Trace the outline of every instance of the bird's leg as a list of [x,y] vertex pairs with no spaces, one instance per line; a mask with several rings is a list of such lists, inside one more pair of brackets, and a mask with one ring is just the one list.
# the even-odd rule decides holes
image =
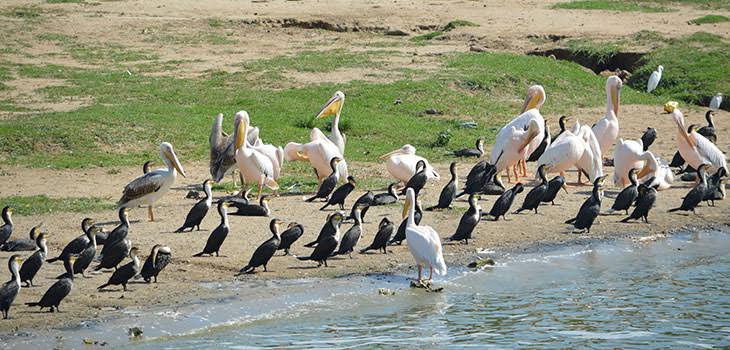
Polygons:
[[258,187],[258,194],[257,199],[260,199],[261,198],[263,185],[262,182],[259,182]]
[[431,281],[432,280],[433,270],[433,266],[429,266],[429,276],[428,281]]
[[525,177],[527,176],[526,163],[526,161],[523,157],[520,162],[522,171],[522,176]]
[[148,208],[148,213],[149,221],[151,222],[155,221],[154,220],[153,208],[152,205],[149,205]]
[[422,279],[422,267],[420,264],[416,266],[418,266],[418,277],[417,281],[420,282]]

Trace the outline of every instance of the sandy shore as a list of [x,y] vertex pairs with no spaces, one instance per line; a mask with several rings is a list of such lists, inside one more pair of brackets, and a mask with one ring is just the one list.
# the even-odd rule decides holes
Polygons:
[[[35,280],[40,286],[23,288],[12,309],[12,320],[0,323],[0,332],[78,325],[81,320],[93,318],[115,317],[125,311],[141,310],[151,305],[161,307],[216,297],[215,292],[198,287],[202,282],[229,282],[248,259],[257,246],[269,237],[268,222],[271,218],[255,217],[231,217],[232,231],[222,249],[222,257],[192,258],[193,254],[201,250],[209,233],[220,221],[213,211],[203,220],[202,231],[182,234],[172,233],[181,223],[194,200],[185,199],[186,192],[201,182],[207,175],[207,164],[185,162],[181,154],[188,177],[180,179],[156,211],[158,222],[146,222],[146,209],[136,209],[131,212],[130,238],[146,257],[153,244],[165,244],[172,248],[173,262],[161,275],[158,284],[132,284],[128,293],[114,287],[103,293],[95,290],[111,275],[106,272],[78,279],[74,290],[61,306],[62,314],[39,313],[37,309],[25,307],[23,303],[37,300],[63,269],[60,263],[45,265]],[[570,186],[570,194],[560,193],[555,206],[549,205],[540,208],[540,214],[509,215],[507,221],[481,222],[470,245],[448,244],[444,249],[447,263],[452,266],[462,266],[475,259],[482,250],[520,249],[537,244],[558,244],[584,238],[604,238],[661,234],[689,228],[718,227],[730,224],[730,212],[727,201],[718,202],[716,207],[700,207],[697,215],[669,214],[667,209],[677,206],[691,185],[677,181],[670,190],[660,192],[657,206],[650,215],[651,224],[635,223],[627,224],[617,223],[624,216],[601,216],[589,236],[572,234],[563,222],[573,216],[590,191],[588,186]],[[138,168],[122,168],[118,174],[109,175],[107,169],[64,170],[4,168],[2,194],[7,195],[94,196],[116,200],[124,184],[140,173]],[[245,279],[328,277],[407,270],[415,274],[412,258],[405,245],[389,248],[389,253],[355,254],[353,259],[337,258],[331,260],[328,268],[316,268],[316,264],[297,260],[293,257],[276,256],[269,264],[270,272],[238,277]],[[32,226],[42,221],[52,235],[49,240],[50,255],[55,256],[68,241],[80,234],[79,223],[83,217],[90,216],[110,229],[116,224],[116,211],[81,214],[60,213],[40,216],[15,217],[15,237],[24,237]],[[676,129],[666,116],[646,106],[624,106],[621,118],[621,137],[638,137],[645,127],[650,125],[658,129],[659,138],[651,149],[664,158],[672,157]],[[302,223],[306,233],[291,251],[297,255],[306,255],[311,251],[302,245],[314,239],[329,212],[317,210],[322,204],[303,202],[303,195],[289,195],[271,199],[272,217]],[[427,213],[423,222],[434,227],[445,238],[452,234],[468,204],[460,199],[452,210]],[[366,217],[365,232],[360,248],[371,241],[382,217],[400,223],[401,205],[372,208]],[[387,177],[384,165],[375,163],[351,164],[353,174],[360,178],[370,176]],[[429,183],[422,197],[423,206],[433,205],[447,179],[445,175],[441,180]],[[458,172],[463,179],[475,160],[460,161]],[[609,207],[619,189],[608,187],[604,209]],[[583,112],[585,120],[597,119],[601,111],[597,109]],[[484,197],[481,204],[485,211],[490,209],[495,197]],[[440,174],[448,174],[448,163],[435,164]],[[346,203],[351,204],[365,189],[359,187]],[[702,113],[689,113],[690,122],[699,122]],[[728,140],[720,136],[720,149],[728,149]],[[727,127],[719,126],[718,135],[727,135]],[[10,253],[0,253],[0,261],[5,261]],[[730,116],[722,111],[717,118],[723,120]],[[574,173],[569,173],[569,183],[576,181]],[[527,190],[515,201],[518,206]],[[610,175],[613,168],[605,168]],[[553,124],[556,118],[548,116]]]

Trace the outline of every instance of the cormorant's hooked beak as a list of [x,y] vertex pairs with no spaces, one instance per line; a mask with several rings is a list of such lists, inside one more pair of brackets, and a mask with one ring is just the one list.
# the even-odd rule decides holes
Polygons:
[[339,115],[343,106],[344,102],[344,94],[338,91],[333,97],[329,99],[321,109],[316,118],[317,119],[325,118],[332,115]]
[[561,187],[565,192],[566,194],[569,193],[567,189],[567,187],[565,183],[564,182],[561,186]]

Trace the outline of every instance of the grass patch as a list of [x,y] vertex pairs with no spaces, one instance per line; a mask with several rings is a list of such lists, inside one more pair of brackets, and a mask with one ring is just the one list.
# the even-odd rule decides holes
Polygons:
[[730,21],[730,18],[720,15],[716,15],[710,14],[688,21],[689,24],[694,24],[696,25],[709,24],[726,22]]
[[35,196],[11,196],[0,198],[0,202],[3,206],[8,205],[14,208],[16,214],[24,216],[31,215],[49,214],[59,212],[92,212],[104,210],[114,209],[116,205],[104,199],[95,197],[72,197],[52,198],[45,195],[37,195]]
[[628,84],[637,88],[643,88],[651,73],[659,65],[663,65],[665,69],[656,93],[668,98],[677,99],[696,104],[705,103],[718,92],[730,93],[730,65],[718,63],[723,62],[730,62],[730,42],[719,36],[703,32],[699,32],[682,38],[669,40],[667,47],[658,49],[645,56],[641,67],[635,71]]
[[38,40],[54,42],[62,47],[71,57],[80,62],[94,64],[121,63],[137,61],[152,60],[157,59],[159,55],[136,50],[132,50],[124,46],[118,44],[104,43],[87,43],[79,42],[76,37],[58,33],[45,33],[35,36]]
[[377,64],[374,60],[375,56],[380,56],[391,53],[387,51],[350,52],[341,49],[336,50],[322,51],[304,51],[295,55],[285,56],[280,56],[269,59],[254,60],[243,64],[243,68],[250,71],[259,72],[278,72],[289,70],[304,72],[327,72],[343,68],[347,68],[360,67],[364,68],[373,67]]
[[618,43],[604,42],[598,42],[588,39],[574,39],[567,42],[568,49],[579,55],[591,57],[600,64],[605,63],[618,53],[622,49]]
[[552,8],[559,9],[590,10],[601,10],[627,12],[646,12],[650,13],[663,12],[670,12],[672,9],[643,2],[635,1],[603,0],[578,0],[574,1],[558,3],[552,6]]
[[42,11],[39,7],[35,6],[16,6],[18,7],[9,8],[2,12],[2,16],[11,17],[23,19],[34,19],[40,17],[42,13]]
[[463,20],[455,20],[447,23],[442,29],[428,33],[416,36],[415,36],[409,40],[416,42],[420,42],[427,41],[442,35],[445,33],[457,28],[460,27],[479,26],[479,25],[469,21]]
[[200,45],[204,44],[215,45],[230,45],[237,44],[238,40],[229,36],[211,32],[201,32],[193,34],[161,33],[155,33],[144,39],[145,42],[151,42],[166,45]]

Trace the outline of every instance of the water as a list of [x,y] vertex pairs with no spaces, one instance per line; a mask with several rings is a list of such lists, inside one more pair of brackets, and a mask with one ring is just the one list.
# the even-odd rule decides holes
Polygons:
[[[498,266],[475,272],[451,270],[449,279],[437,283],[446,287],[441,294],[407,288],[405,276],[352,278],[346,279],[269,282],[233,286],[240,294],[222,303],[196,305],[176,311],[162,311],[120,322],[116,327],[89,327],[64,336],[68,340],[88,334],[107,339],[123,348],[146,349],[243,349],[269,347],[297,349],[310,348],[528,348],[638,348],[645,349],[730,347],[730,235],[719,232],[702,232],[642,243],[619,241],[565,247],[537,253],[498,256]],[[147,339],[139,342],[109,335],[128,325],[141,323]],[[381,287],[395,289],[395,296],[380,296],[376,290]],[[38,343],[40,339],[31,337],[25,345]]]

